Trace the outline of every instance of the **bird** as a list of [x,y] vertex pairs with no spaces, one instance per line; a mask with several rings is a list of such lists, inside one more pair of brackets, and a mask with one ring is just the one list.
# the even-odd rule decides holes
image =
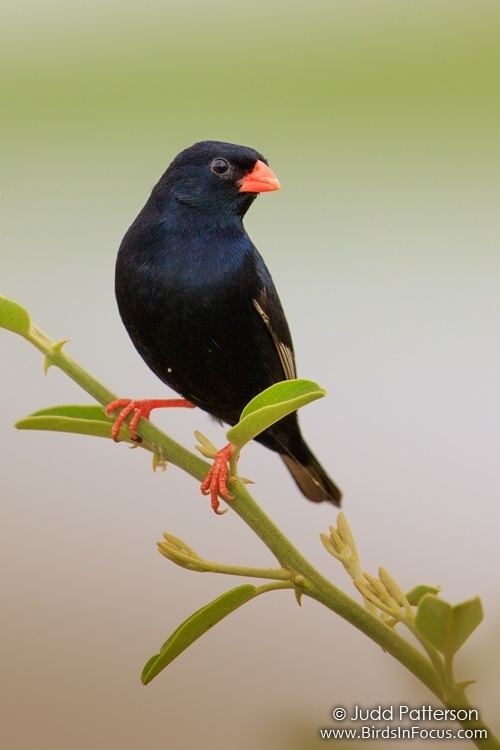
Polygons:
[[[280,190],[280,183],[263,155],[251,147],[207,139],[184,149],[175,157],[152,190],[151,195],[127,231],[118,250],[115,274],[115,291],[120,316],[137,351],[156,376],[183,398],[177,399],[119,399],[106,406],[107,415],[119,411],[111,433],[116,441],[122,424],[131,415],[129,426],[132,438],[137,438],[136,429],[141,418],[148,418],[152,409],[163,407],[199,407],[220,422],[236,425],[247,402],[274,383],[298,377],[290,330],[270,272],[242,224],[244,216],[259,193]],[[304,496],[315,503],[327,501],[340,506],[341,492],[322,467],[302,437],[296,411],[265,430],[254,439],[280,456]],[[210,494],[212,508],[219,513],[219,496],[229,502],[232,497],[227,486],[231,444],[217,452],[212,468],[201,485],[202,494]]]

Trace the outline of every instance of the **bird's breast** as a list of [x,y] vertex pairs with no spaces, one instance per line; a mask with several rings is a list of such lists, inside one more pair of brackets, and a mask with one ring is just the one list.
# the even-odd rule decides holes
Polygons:
[[[227,238],[207,235],[194,238],[163,238],[162,242],[139,248],[140,252],[125,244],[120,250],[116,273],[116,290],[120,313],[134,344],[151,369],[165,382],[187,398],[226,421],[236,420],[243,405],[262,387],[252,382],[253,365],[258,352],[252,351],[263,332],[252,303],[259,283],[253,247],[247,237]],[[219,410],[224,403],[224,414]]]

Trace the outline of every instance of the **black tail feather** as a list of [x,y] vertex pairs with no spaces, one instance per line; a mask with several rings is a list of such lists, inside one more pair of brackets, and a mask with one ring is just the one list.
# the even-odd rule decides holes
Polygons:
[[319,502],[328,501],[340,507],[342,494],[340,490],[330,478],[312,453],[309,450],[306,462],[301,462],[293,456],[285,454],[280,454],[284,462],[302,493],[305,497],[314,502]]

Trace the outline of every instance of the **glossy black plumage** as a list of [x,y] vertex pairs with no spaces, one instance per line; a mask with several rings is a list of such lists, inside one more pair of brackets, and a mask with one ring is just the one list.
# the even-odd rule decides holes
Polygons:
[[[178,155],[158,182],[146,204],[127,232],[120,246],[116,268],[116,294],[121,316],[136,348],[157,376],[185,398],[228,425],[236,423],[245,404],[255,395],[273,383],[296,375],[292,342],[286,319],[272,280],[263,260],[244,229],[242,219],[257,194],[239,191],[240,180],[251,172],[258,160],[267,163],[262,155],[250,148],[207,140],[194,145]],[[295,414],[286,418],[258,437],[258,441],[281,455],[303,493],[312,501],[328,500],[338,505],[341,493],[321,467],[303,440]],[[221,175],[213,172],[210,165],[217,158],[225,159],[230,165],[230,174]]]

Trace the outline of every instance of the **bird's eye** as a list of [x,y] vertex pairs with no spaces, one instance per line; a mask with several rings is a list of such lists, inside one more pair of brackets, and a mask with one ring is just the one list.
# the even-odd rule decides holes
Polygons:
[[229,163],[226,159],[220,158],[216,158],[210,163],[210,168],[215,174],[220,175],[227,173],[230,167]]

